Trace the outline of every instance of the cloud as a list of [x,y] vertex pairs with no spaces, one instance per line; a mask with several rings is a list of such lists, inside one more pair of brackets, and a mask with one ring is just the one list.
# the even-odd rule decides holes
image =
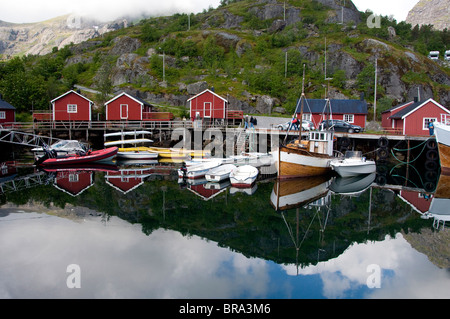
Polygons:
[[150,0],[129,0],[125,1],[111,0],[110,1],[102,0],[93,1],[89,0],[80,0],[76,1],[62,0],[44,0],[40,1],[28,0],[17,0],[3,3],[0,13],[0,20],[17,23],[36,22],[47,20],[59,16],[69,14],[74,14],[91,17],[95,17],[97,20],[106,21],[112,20],[124,16],[141,16],[144,14],[153,16],[168,15],[175,13],[198,13],[210,7],[217,8],[221,0],[168,0],[164,1]]

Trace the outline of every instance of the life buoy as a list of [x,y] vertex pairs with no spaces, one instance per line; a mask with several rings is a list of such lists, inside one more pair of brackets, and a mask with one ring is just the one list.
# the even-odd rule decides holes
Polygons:
[[378,146],[380,147],[384,147],[384,148],[388,146],[389,144],[389,140],[385,137],[380,137],[378,141]]

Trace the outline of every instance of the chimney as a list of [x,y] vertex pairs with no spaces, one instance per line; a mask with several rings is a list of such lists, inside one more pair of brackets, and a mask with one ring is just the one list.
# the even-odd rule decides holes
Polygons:
[[415,97],[414,98],[414,103],[420,102],[419,101],[419,100],[417,96]]
[[360,95],[360,100],[363,101],[365,100],[365,95],[363,91]]

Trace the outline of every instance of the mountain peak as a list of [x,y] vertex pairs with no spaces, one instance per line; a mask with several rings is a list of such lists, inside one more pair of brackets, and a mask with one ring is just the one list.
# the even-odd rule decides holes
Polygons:
[[450,29],[450,11],[449,0],[420,0],[413,9],[409,12],[407,17],[406,22],[410,24],[414,27],[416,25],[433,25],[435,29],[439,30]]

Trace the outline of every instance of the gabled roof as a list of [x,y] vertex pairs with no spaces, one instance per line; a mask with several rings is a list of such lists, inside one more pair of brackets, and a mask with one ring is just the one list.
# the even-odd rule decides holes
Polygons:
[[415,102],[407,106],[403,109],[397,112],[389,117],[391,119],[403,119],[430,102],[434,104],[446,112],[450,114],[450,111],[445,108],[441,105],[432,99],[430,98],[429,100],[423,101]]
[[53,102],[71,93],[74,93],[88,101],[92,104],[94,104],[93,102],[84,96],[77,92],[73,90],[71,90],[67,92],[56,98],[51,101],[51,103],[55,103]]
[[[330,99],[331,111],[332,114],[367,114],[368,112],[367,103],[362,100],[352,100]],[[327,100],[325,99],[305,99],[303,109],[303,113],[321,113],[328,112],[328,106],[326,110],[325,107]],[[300,113],[301,109],[301,104],[299,99],[297,106],[296,113]]]
[[190,100],[194,99],[199,96],[204,94],[204,93],[208,92],[223,100],[224,102],[228,102],[227,100],[210,90],[208,89],[207,89],[202,92],[194,96],[187,100],[187,102],[192,101]]
[[6,109],[15,110],[16,108],[7,102],[2,99],[1,94],[0,96],[0,109]]
[[114,97],[110,100],[106,102],[105,101],[105,105],[109,104],[118,98],[124,95],[128,96],[130,99],[134,100],[138,103],[142,105],[151,106],[152,106],[150,103],[139,98],[131,95],[125,92],[121,92],[121,93]]
[[408,102],[401,105],[398,105],[391,108],[382,112],[382,113],[386,113],[396,111],[394,110],[399,109],[410,104],[414,103],[416,102]]

